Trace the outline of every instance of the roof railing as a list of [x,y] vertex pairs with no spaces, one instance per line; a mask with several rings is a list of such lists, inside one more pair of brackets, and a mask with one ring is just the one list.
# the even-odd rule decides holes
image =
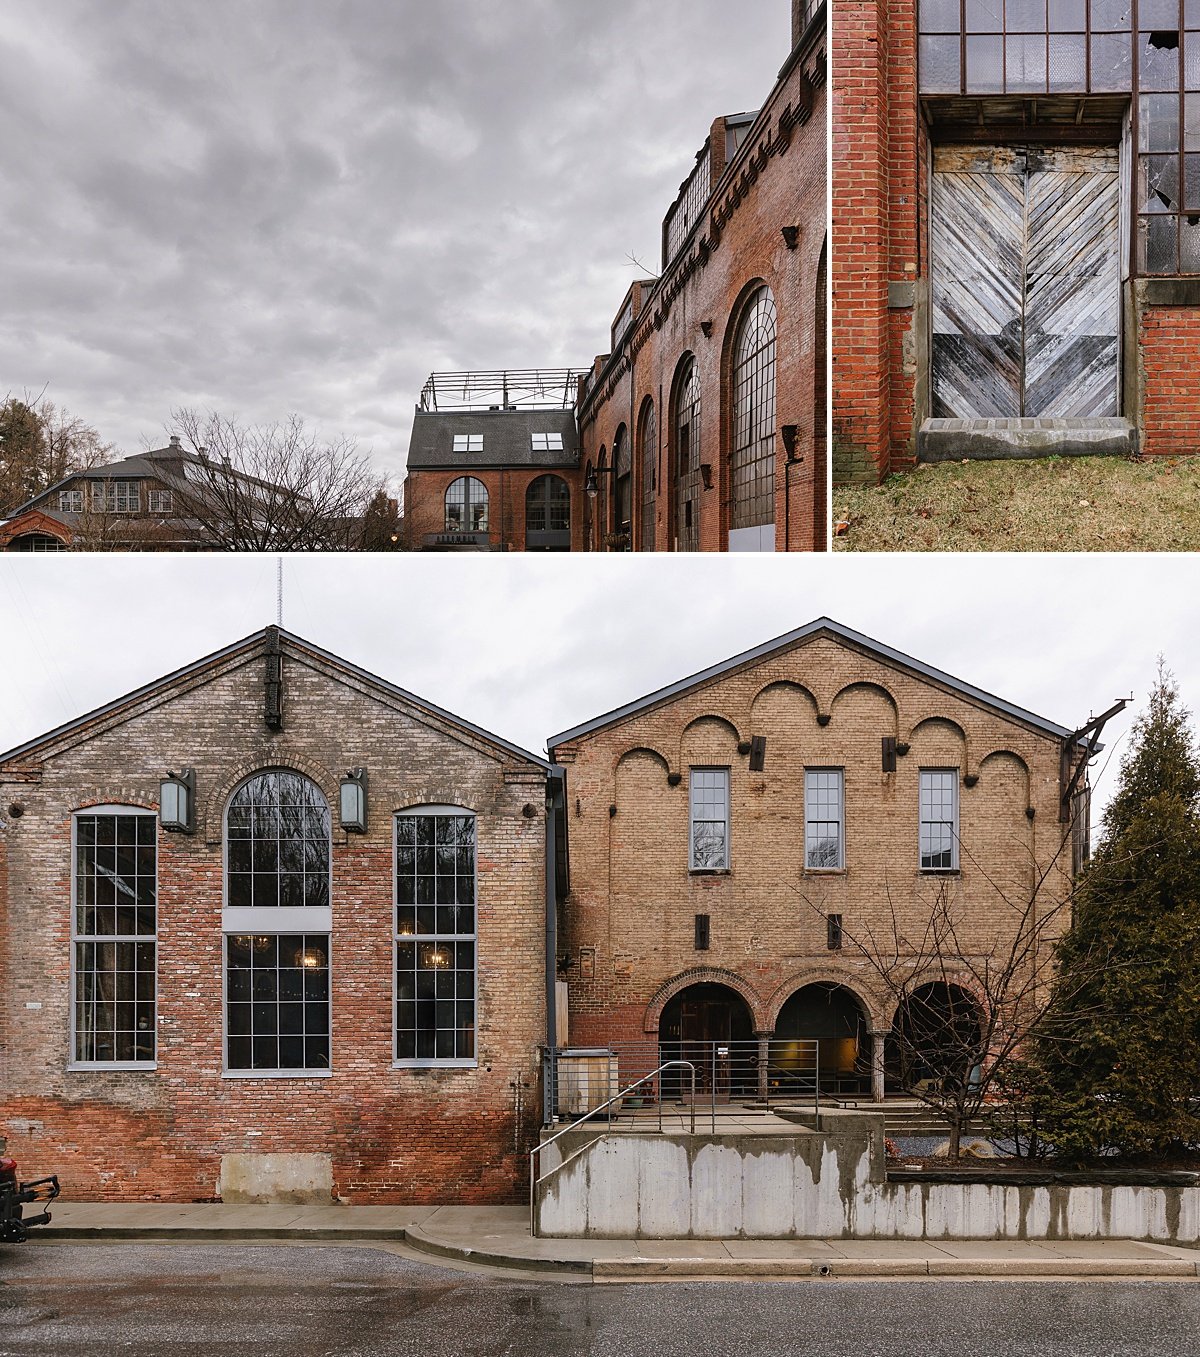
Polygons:
[[422,390],[417,410],[427,413],[479,410],[546,409],[571,410],[575,404],[577,380],[584,370],[539,368],[443,373],[431,373]]

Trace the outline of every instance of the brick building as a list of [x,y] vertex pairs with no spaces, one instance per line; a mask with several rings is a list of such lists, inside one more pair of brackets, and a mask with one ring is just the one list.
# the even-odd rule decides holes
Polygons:
[[1086,732],[1072,732],[826,619],[820,620],[550,739],[551,759],[565,768],[574,883],[560,934],[559,971],[569,990],[569,1042],[575,1047],[708,1051],[740,1043],[754,1052],[753,1068],[787,1084],[788,1044],[816,1043],[824,1091],[884,1094],[886,1037],[909,1001],[970,1009],[980,998],[957,972],[902,971],[903,997],[880,983],[880,974],[846,938],[893,937],[893,909],[903,937],[921,938],[943,894],[958,921],[959,959],[1003,940],[1016,906],[1035,899],[1038,911],[1068,899],[1073,867],[1086,853]]
[[583,549],[582,485],[577,427],[572,409],[577,375],[569,369],[431,374],[415,414],[404,485],[404,541],[409,549],[436,550],[568,551]]
[[758,111],[718,117],[663,222],[661,274],[633,284],[615,315],[610,353],[597,358],[581,385],[577,410],[589,497],[585,537],[591,550],[823,550],[827,536],[825,435],[826,153],[826,5],[792,0],[792,49],[773,88]]
[[840,7],[834,105],[834,478],[869,482],[922,461],[954,456],[1137,450],[1145,454],[1194,453],[1200,405],[1200,222],[1193,123],[1200,92],[1200,21],[1177,0],[1144,0],[1140,7],[1103,0],[1056,0],[998,4],[953,0],[849,0]]
[[553,841],[557,779],[541,760],[290,634],[271,627],[0,757],[0,1131],[13,1151],[59,1172],[76,1198],[189,1200],[288,1191],[360,1201],[505,1201],[523,1177],[527,1130],[537,1123],[538,1046],[546,1039],[546,916],[557,886],[544,864],[565,859]]

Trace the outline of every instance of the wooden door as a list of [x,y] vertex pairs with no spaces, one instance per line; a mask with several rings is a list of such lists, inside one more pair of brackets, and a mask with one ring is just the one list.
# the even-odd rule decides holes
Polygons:
[[936,417],[971,419],[1026,416],[1085,417],[1119,413],[1119,152],[1111,148],[939,147],[935,149],[930,204],[933,412]]

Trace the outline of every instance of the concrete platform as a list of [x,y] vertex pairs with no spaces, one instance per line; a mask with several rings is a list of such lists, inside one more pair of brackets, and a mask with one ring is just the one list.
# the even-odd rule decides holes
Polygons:
[[956,460],[1033,458],[1056,456],[1134,455],[1137,451],[1137,432],[1131,421],[1119,417],[1086,419],[1037,417],[975,420],[947,419],[927,419],[920,428],[917,439],[917,461],[929,463]]
[[570,1282],[607,1282],[905,1276],[914,1277],[1150,1277],[1195,1280],[1200,1277],[1200,1250],[1127,1240],[1070,1242],[890,1241],[826,1239],[768,1240],[741,1239],[668,1241],[634,1240],[540,1239],[532,1238],[525,1206],[298,1206],[70,1203],[54,1205],[52,1224],[32,1230],[26,1248],[68,1239],[102,1242],[263,1241],[374,1243],[459,1267],[468,1266]]

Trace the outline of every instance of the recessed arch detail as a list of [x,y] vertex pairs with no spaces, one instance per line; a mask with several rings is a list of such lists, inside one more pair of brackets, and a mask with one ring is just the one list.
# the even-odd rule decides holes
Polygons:
[[[285,750],[272,750],[270,756],[239,764],[205,799],[204,831],[206,843],[210,846],[220,843],[223,839],[225,811],[230,799],[239,786],[258,773],[281,770],[303,774],[316,784],[331,807],[337,806],[338,780],[329,769],[306,757],[294,756]],[[203,784],[198,786],[198,795],[204,796]]]
[[845,685],[836,692],[829,704],[829,713],[833,714],[839,702],[858,694],[868,694],[881,698],[891,710],[893,723],[893,732],[898,734],[899,724],[899,706],[893,694],[884,685],[871,681],[856,681]]
[[663,1010],[673,997],[686,989],[698,984],[718,984],[733,990],[746,1003],[751,1015],[755,1032],[760,1033],[770,1030],[764,1025],[765,1011],[758,993],[748,982],[734,972],[714,967],[697,967],[677,975],[660,986],[648,1004],[644,1016],[644,1031],[657,1034]]
[[874,1030],[883,1031],[889,1026],[888,1014],[894,1011],[894,1006],[863,984],[862,977],[831,966],[809,966],[794,972],[774,990],[764,1005],[764,1019],[773,1032],[781,1011],[790,998],[800,990],[815,984],[832,985],[845,990],[858,1002]]
[[668,758],[658,750],[648,746],[636,746],[622,752],[615,760],[613,766],[615,773],[624,764],[635,757],[648,757],[661,764],[664,771],[670,773],[670,764]]

